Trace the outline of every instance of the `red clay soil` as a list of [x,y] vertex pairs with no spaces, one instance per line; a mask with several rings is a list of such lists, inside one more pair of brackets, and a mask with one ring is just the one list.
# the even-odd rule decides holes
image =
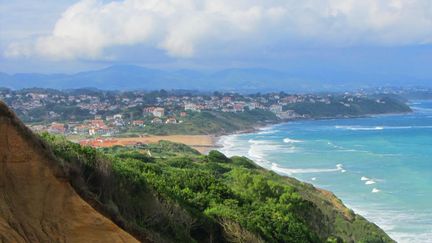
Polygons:
[[28,130],[0,100],[0,242],[138,242],[137,240],[93,208],[77,194],[55,164],[54,157],[50,156],[48,149]]

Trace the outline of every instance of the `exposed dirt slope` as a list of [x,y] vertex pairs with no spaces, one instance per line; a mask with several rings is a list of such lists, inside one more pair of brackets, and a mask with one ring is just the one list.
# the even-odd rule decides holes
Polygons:
[[0,100],[0,242],[136,242],[138,241],[94,209],[77,194],[56,166],[54,159],[47,148],[28,130]]

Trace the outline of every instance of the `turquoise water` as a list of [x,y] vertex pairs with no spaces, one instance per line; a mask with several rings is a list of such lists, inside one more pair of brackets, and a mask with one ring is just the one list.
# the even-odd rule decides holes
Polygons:
[[261,165],[284,175],[292,176],[333,192],[349,207],[384,229],[391,237],[399,242],[432,242],[432,101],[415,101],[411,105],[415,113],[400,115],[378,116],[368,118],[298,121],[267,127],[256,133],[226,136],[219,141],[224,146],[220,150],[228,155],[244,155],[254,160]]

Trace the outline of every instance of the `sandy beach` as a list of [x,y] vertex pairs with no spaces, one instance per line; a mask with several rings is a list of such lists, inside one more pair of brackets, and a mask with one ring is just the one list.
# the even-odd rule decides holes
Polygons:
[[195,149],[204,154],[213,149],[216,148],[217,137],[210,135],[169,135],[163,136],[151,135],[147,135],[149,136],[135,137],[106,138],[86,139],[78,142],[82,145],[87,145],[95,147],[109,147],[118,145],[123,146],[127,146],[134,145],[140,143],[147,144],[156,143],[162,140],[185,144]]

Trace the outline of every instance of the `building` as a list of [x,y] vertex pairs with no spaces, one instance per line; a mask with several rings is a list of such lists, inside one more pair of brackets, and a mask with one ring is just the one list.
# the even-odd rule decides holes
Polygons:
[[233,106],[233,110],[236,112],[243,112],[244,110],[245,104],[243,103],[234,103]]
[[177,120],[173,117],[169,118],[164,122],[167,124],[177,124]]
[[284,112],[281,112],[277,113],[277,116],[282,119],[294,119],[302,117],[293,110],[288,110]]
[[120,120],[122,119],[122,115],[121,114],[117,114],[112,117],[117,120],[117,119]]
[[188,111],[194,111],[199,112],[201,111],[201,107],[199,105],[192,103],[186,103],[185,106],[185,110]]
[[151,123],[154,124],[162,124],[163,123],[161,119],[156,117],[157,118],[152,119]]
[[132,125],[135,126],[144,126],[144,121],[142,120],[134,120],[133,122],[132,120]]
[[162,108],[158,107],[159,108],[155,108],[153,111],[153,116],[160,118],[164,116],[165,110],[166,109]]
[[270,111],[274,113],[281,113],[283,111],[283,107],[280,105],[278,105],[274,104],[276,105],[271,105],[270,107]]
[[96,120],[91,120],[90,123],[92,127],[98,128],[102,128],[106,126],[103,120],[99,119],[94,119]]
[[49,128],[48,127],[48,132],[52,133],[63,134],[66,132],[66,129],[64,124],[63,123],[59,123],[53,122]]
[[148,116],[153,115],[153,111],[155,110],[155,107],[145,107],[143,110],[143,116]]

